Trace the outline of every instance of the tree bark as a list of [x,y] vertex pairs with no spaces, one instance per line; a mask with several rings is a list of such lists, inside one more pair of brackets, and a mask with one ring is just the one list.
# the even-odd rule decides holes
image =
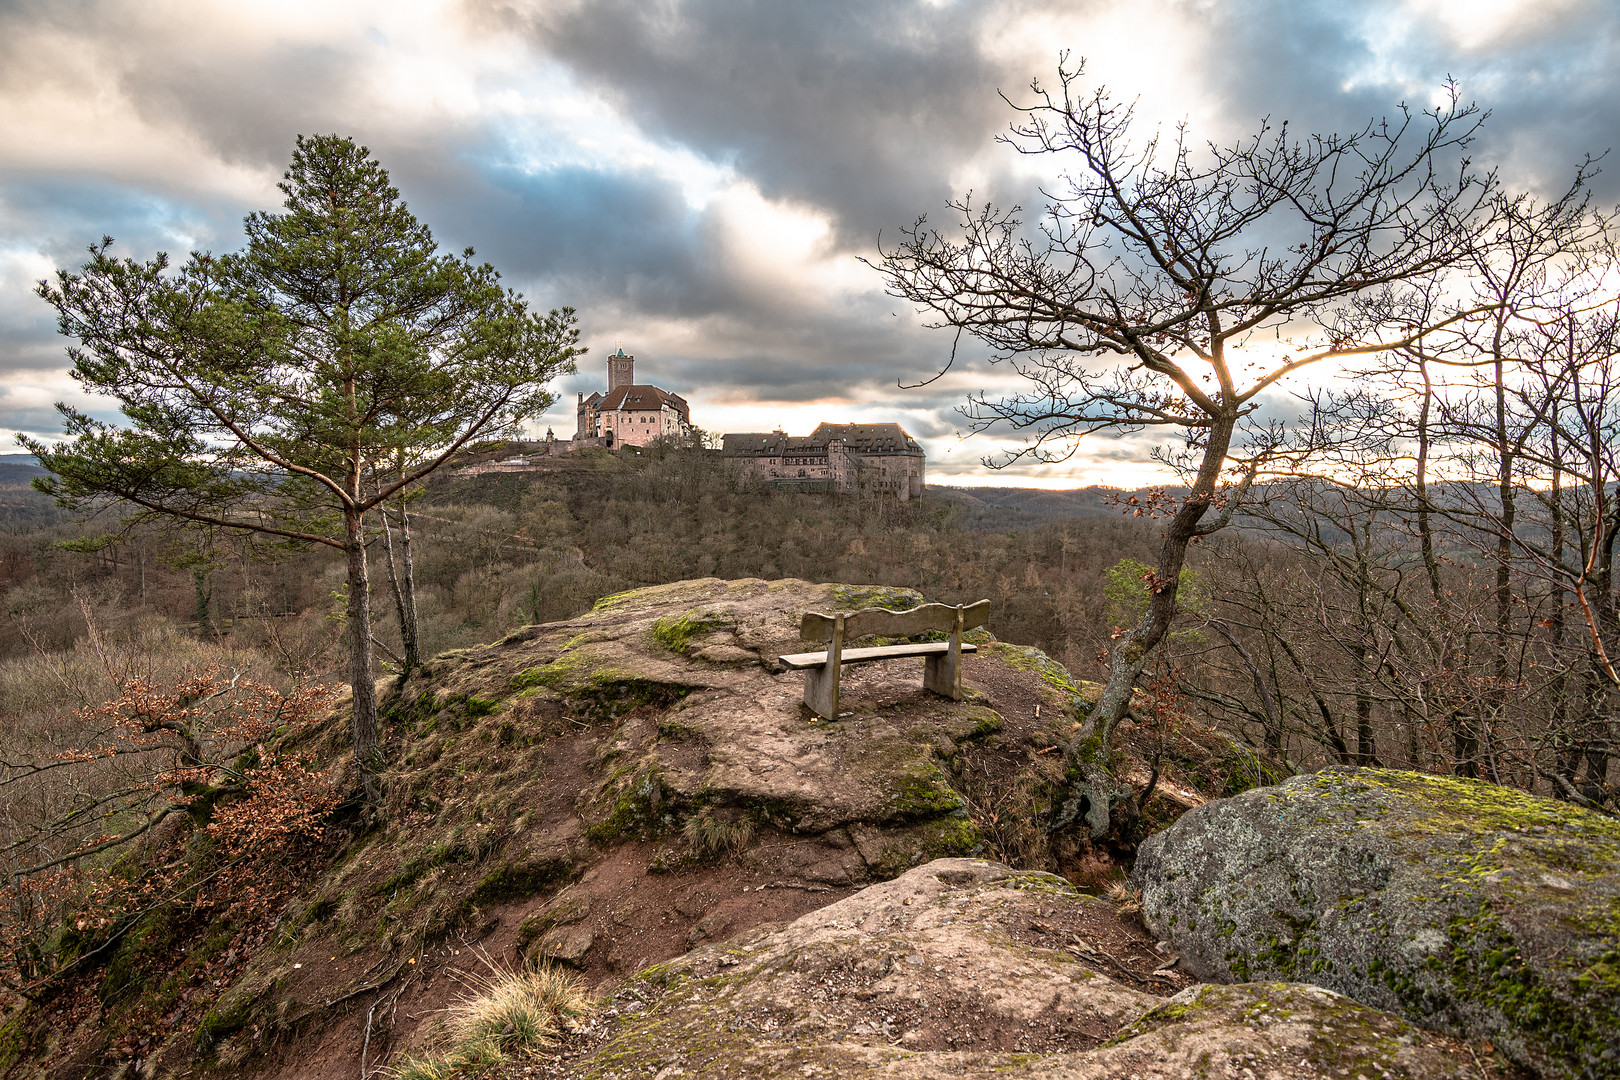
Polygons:
[[409,634],[404,640],[406,666],[413,670],[421,665],[419,649],[419,620],[414,588],[414,569],[411,526],[402,492],[398,509],[401,541],[401,556],[404,571],[401,586]]
[[420,664],[417,615],[414,593],[414,573],[410,549],[409,518],[402,499],[399,509],[401,532],[401,560],[404,566],[403,576],[397,569],[391,527],[386,507],[379,508],[382,523],[389,582],[399,622],[403,653],[401,679],[408,677]]
[[1128,711],[1137,680],[1145,668],[1148,654],[1164,639],[1176,610],[1176,593],[1188,546],[1198,534],[1200,523],[1212,504],[1235,426],[1236,416],[1220,415],[1212,421],[1196,481],[1184,503],[1172,517],[1164,534],[1154,581],[1150,583],[1149,604],[1139,625],[1119,636],[1109,655],[1109,673],[1103,694],[1065,750],[1065,768],[1071,782],[1071,794],[1054,820],[1053,828],[1062,828],[1083,814],[1093,839],[1101,839],[1113,825],[1113,807],[1134,807],[1134,790],[1112,775],[1112,734]]
[[359,771],[367,803],[374,806],[379,799],[373,774],[379,764],[377,703],[373,673],[373,660],[369,598],[369,582],[363,526],[363,514],[351,509],[345,511],[346,541],[348,572],[348,606],[347,617],[350,642],[350,679],[353,696],[352,725],[354,760]]
[[[1254,658],[1230,629],[1222,621],[1211,619],[1208,625],[1222,636],[1237,653],[1250,676],[1252,683],[1261,702],[1265,718],[1264,745],[1268,751],[1280,752],[1281,744],[1282,721],[1277,702],[1265,677],[1260,670]],[[1139,803],[1145,804],[1146,799],[1141,799]]]
[[1477,754],[1472,775],[1477,775],[1480,763],[1484,765],[1487,779],[1500,784],[1494,742],[1496,729],[1510,709],[1507,687],[1515,681],[1511,662],[1513,558],[1513,539],[1516,529],[1516,495],[1513,482],[1517,455],[1511,443],[1507,423],[1507,399],[1502,334],[1499,321],[1494,347],[1495,432],[1498,452],[1498,492],[1500,523],[1498,529],[1496,556],[1497,566],[1495,592],[1496,621],[1494,642],[1492,707],[1486,714],[1489,718],[1480,731],[1484,744],[1483,753]]
[[[1442,623],[1438,644],[1438,664],[1449,688],[1457,685],[1457,675],[1453,671],[1447,609],[1440,573],[1440,565],[1434,541],[1431,516],[1433,505],[1429,497],[1427,469],[1431,446],[1431,411],[1434,399],[1434,391],[1425,356],[1419,351],[1418,362],[1424,386],[1418,419],[1418,439],[1416,471],[1417,521],[1423,562],[1429,584],[1433,609]],[[1478,753],[1478,745],[1473,733],[1472,721],[1465,706],[1459,704],[1448,711],[1447,721],[1452,737],[1453,768],[1458,775],[1475,776],[1478,772],[1474,763]]]

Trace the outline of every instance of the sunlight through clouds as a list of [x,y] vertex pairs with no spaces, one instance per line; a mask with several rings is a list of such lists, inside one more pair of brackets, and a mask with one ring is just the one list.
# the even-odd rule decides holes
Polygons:
[[1591,6],[1591,0],[1410,0],[1409,7],[1416,14],[1439,24],[1456,44],[1466,50],[1476,50],[1496,43],[1510,36],[1534,35],[1538,28],[1557,24]]
[[[31,284],[109,232],[130,255],[236,247],[243,214],[279,204],[275,187],[297,133],[341,131],[372,147],[410,204],[447,247],[474,246],[537,303],[574,305],[593,351],[542,425],[571,431],[573,394],[601,388],[600,358],[621,340],[646,363],[637,373],[691,400],[696,423],[710,430],[813,427],[818,421],[897,419],[927,445],[934,474],[1001,484],[1118,482],[1156,477],[1152,433],[1085,444],[1072,463],[987,474],[977,461],[1013,444],[1009,432],[957,440],[967,423],[956,411],[969,391],[1014,392],[1021,380],[965,339],[947,377],[927,383],[951,355],[954,339],[884,292],[867,260],[920,215],[949,225],[946,200],[968,192],[1036,218],[1062,163],[1017,155],[994,140],[1016,116],[996,95],[1026,102],[1031,77],[1050,87],[1060,51],[1087,58],[1088,86],[1100,81],[1167,137],[1185,120],[1195,145],[1242,136],[1260,116],[1290,117],[1296,130],[1345,130],[1407,101],[1430,102],[1448,74],[1496,114],[1479,149],[1516,182],[1550,189],[1582,154],[1615,145],[1616,12],[1591,0],[1386,0],[1367,6],[1273,0],[825,0],[814,7],[686,0],[651,6],[632,0],[449,0],[390,4],[376,0],[170,0],[149,4],[24,0],[0,8],[0,361],[9,415],[37,436],[55,434],[48,402],[71,393],[63,346]],[[1597,182],[1601,199],[1620,199],[1620,186],[1605,173]]]

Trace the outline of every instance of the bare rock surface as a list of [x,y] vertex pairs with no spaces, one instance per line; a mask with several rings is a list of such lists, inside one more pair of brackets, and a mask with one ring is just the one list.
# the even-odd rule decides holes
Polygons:
[[1147,924],[1174,945],[1186,970],[1207,980],[1291,979],[1323,986],[1433,1029],[1492,1042],[1520,1063],[1548,1077],[1620,1077],[1620,822],[1574,807],[1483,782],[1373,769],[1335,768],[1198,807],[1142,845],[1132,881],[1143,891]]
[[1122,982],[1080,934],[1041,943],[1027,941],[1029,927],[1114,919],[1111,904],[1078,893],[1059,877],[972,859],[941,859],[804,916],[784,927],[764,927],[643,972],[618,990],[603,1016],[552,1074],[596,1080],[624,1077],[860,1078],[1031,1077],[1072,1080],[1222,1076],[1308,1080],[1315,1077],[1460,1078],[1500,1073],[1468,1048],[1319,988],[1285,983],[1190,987],[1168,998]]

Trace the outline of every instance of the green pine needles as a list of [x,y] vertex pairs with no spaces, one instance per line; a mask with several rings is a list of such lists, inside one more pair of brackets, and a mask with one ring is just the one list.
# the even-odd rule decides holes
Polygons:
[[196,251],[177,269],[163,253],[148,262],[112,257],[110,237],[91,247],[89,260],[78,272],[60,271],[36,291],[58,311],[60,332],[79,343],[69,349],[73,376],[87,391],[117,399],[127,421],[113,426],[62,404],[67,440],[54,447],[19,437],[52,474],[37,485],[70,509],[123,508],[130,524],[156,518],[206,531],[249,532],[275,544],[332,546],[346,552],[349,564],[348,613],[355,752],[369,797],[378,749],[365,546],[366,514],[415,486],[468,443],[508,434],[519,420],[542,411],[554,400],[546,386],[582,353],[571,308],[537,314],[469,249],[457,255],[440,252],[429,229],[409,212],[382,166],[348,137],[300,136],[282,183],[283,213],[253,213],[245,219],[246,247],[225,256]]

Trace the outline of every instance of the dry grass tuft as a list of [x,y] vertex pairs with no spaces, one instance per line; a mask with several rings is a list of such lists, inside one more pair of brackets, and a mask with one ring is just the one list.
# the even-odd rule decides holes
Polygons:
[[1140,891],[1131,889],[1127,879],[1118,879],[1108,884],[1104,892],[1104,898],[1117,907],[1122,915],[1139,915],[1143,909],[1142,895]]
[[594,999],[583,989],[576,975],[549,967],[514,972],[485,959],[491,975],[471,977],[469,982],[475,994],[445,1009],[440,1052],[421,1058],[406,1058],[387,1072],[398,1080],[441,1080],[480,1067],[496,1065],[518,1058],[532,1058],[555,1043],[562,1030],[577,1031],[580,1019],[594,1007]]
[[690,847],[699,855],[715,855],[734,854],[744,849],[753,838],[754,826],[750,819],[744,818],[734,821],[725,821],[716,817],[707,809],[688,817],[683,827],[683,835]]

